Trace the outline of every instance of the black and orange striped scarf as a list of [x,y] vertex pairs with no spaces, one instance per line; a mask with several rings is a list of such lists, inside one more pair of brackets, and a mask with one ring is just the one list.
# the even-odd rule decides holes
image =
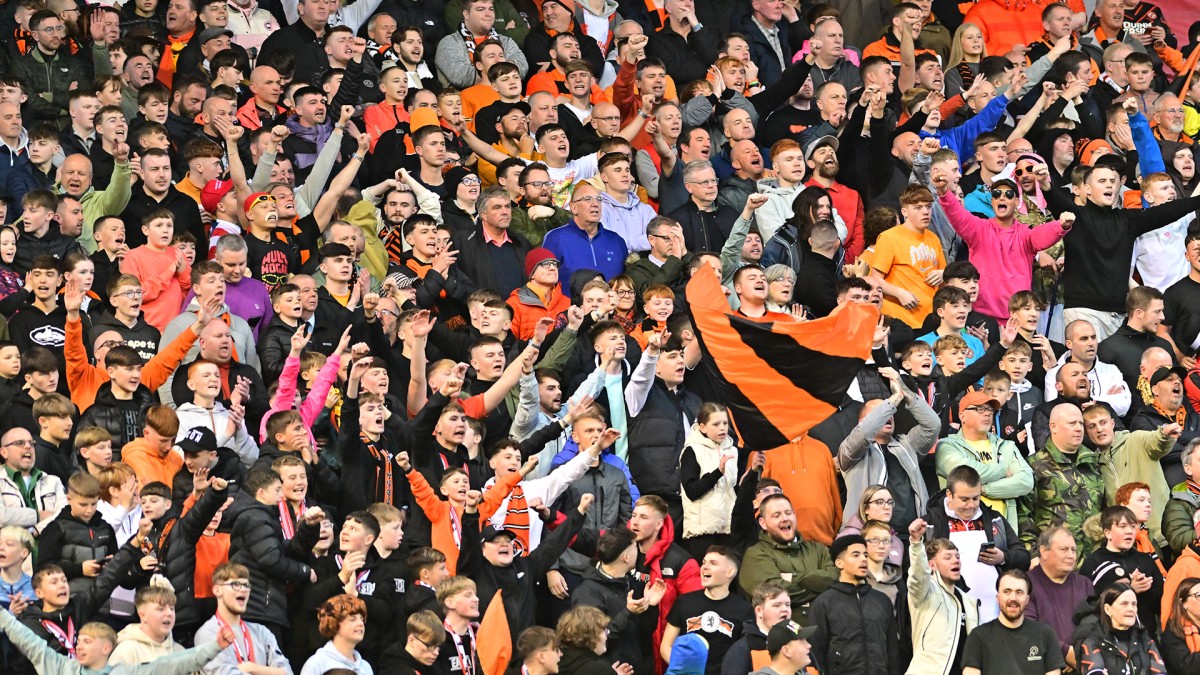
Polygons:
[[504,521],[504,528],[514,533],[518,537],[514,544],[514,553],[521,556],[527,556],[531,549],[529,537],[530,531],[530,510],[521,484],[517,484],[514,488],[509,497],[506,515]]

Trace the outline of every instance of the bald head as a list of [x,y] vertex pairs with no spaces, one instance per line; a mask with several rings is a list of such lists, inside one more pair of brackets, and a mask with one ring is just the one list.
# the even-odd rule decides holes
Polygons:
[[1148,380],[1159,368],[1170,368],[1173,364],[1173,357],[1164,349],[1160,347],[1150,347],[1143,352],[1139,368],[1141,376]]
[[261,103],[277,104],[282,94],[282,78],[277,70],[269,66],[258,66],[251,71],[250,80],[250,89]]
[[1084,427],[1082,411],[1074,404],[1064,403],[1056,406],[1052,409],[1049,422],[1050,436],[1056,448],[1065,453],[1074,454],[1083,443],[1084,433]]

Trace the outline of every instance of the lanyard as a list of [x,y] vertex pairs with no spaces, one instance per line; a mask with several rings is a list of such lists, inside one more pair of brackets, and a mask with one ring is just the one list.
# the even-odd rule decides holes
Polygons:
[[69,616],[67,619],[67,630],[64,632],[60,626],[50,620],[44,619],[41,622],[42,626],[63,646],[71,657],[75,659],[76,653],[75,649],[76,635],[73,619]]
[[453,504],[450,504],[450,523],[455,546],[461,548],[461,535],[462,537],[460,518]]
[[[235,656],[238,663],[249,662],[254,663],[254,650],[252,638],[247,623],[239,620],[243,639],[246,645],[246,655],[244,656],[235,639],[232,645],[235,651]],[[220,627],[233,629],[218,615],[215,616]]]
[[[284,540],[289,542],[295,535],[296,521],[289,512],[286,498],[279,502],[280,521]],[[306,500],[302,500],[297,511],[297,519],[306,509]]]
[[[458,655],[460,670],[464,674],[469,672],[474,674],[475,670],[474,659],[468,660],[466,650],[462,642],[461,636],[452,629],[447,619],[443,624],[453,641]],[[468,623],[467,632],[470,638],[471,646],[471,650],[475,651],[475,634],[472,625]],[[468,664],[470,664],[470,668],[468,672]]]
[[[361,585],[369,576],[371,570],[364,570],[356,574],[355,585],[355,590],[360,590]],[[335,556],[335,560],[339,570],[343,569],[343,558],[340,554]]]

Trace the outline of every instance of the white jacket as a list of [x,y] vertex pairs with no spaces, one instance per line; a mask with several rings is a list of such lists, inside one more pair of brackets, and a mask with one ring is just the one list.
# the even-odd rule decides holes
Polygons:
[[165,656],[185,651],[184,647],[174,642],[170,635],[164,642],[155,642],[141,629],[140,624],[135,623],[127,626],[118,633],[117,643],[109,659],[109,665],[123,664],[130,665],[149,663]]
[[234,34],[233,41],[246,49],[253,63],[262,44],[268,36],[282,28],[270,11],[259,8],[257,2],[253,0],[245,10],[232,1],[227,2],[228,8],[228,20],[227,29]]
[[[712,489],[696,500],[689,499],[686,490],[681,490],[683,509],[683,538],[689,538],[709,534],[729,534],[731,530],[732,512],[736,498],[737,459],[726,463],[721,477]],[[701,477],[719,468],[721,455],[728,450],[737,453],[732,437],[728,435],[720,447],[700,432],[697,424],[693,424],[683,449],[691,448],[699,465]]]
[[247,469],[252,466],[259,456],[259,447],[247,430],[243,421],[232,436],[228,434],[229,411],[223,407],[223,402],[217,401],[211,411],[192,403],[186,403],[179,406],[176,411],[180,424],[177,441],[182,440],[189,430],[195,427],[206,427],[213,431],[216,437],[218,447],[228,447],[236,452]]
[[960,627],[965,617],[966,630],[968,634],[977,627],[979,621],[978,602],[961,591],[956,594],[947,590],[940,581],[932,578],[923,542],[910,542],[910,575],[908,579],[908,598],[912,630],[913,658],[907,670],[907,675],[950,675],[952,660],[959,647]]
[[[30,508],[26,506],[21,492],[6,468],[0,470],[0,525],[12,525],[29,529],[36,535],[41,532],[48,523],[56,517],[67,504],[63,484],[59,478],[35,469],[33,475],[37,476],[31,492],[37,508]],[[45,520],[39,521],[39,510],[51,513]]]
[[[1111,406],[1118,416],[1124,416],[1129,410],[1131,404],[1132,396],[1121,372],[1115,365],[1102,362],[1097,358],[1092,369],[1087,373],[1090,385],[1090,394],[1093,400],[1104,402]],[[1047,372],[1045,382],[1044,401],[1054,401],[1059,395],[1055,385],[1058,372],[1063,364],[1071,357],[1069,351],[1059,357],[1057,364]],[[1113,387],[1121,388],[1115,395],[1106,393]]]
[[[519,485],[527,502],[535,498],[540,499],[543,504],[550,505],[575,481],[580,479],[591,465],[592,458],[590,454],[581,450],[575,457],[543,477],[520,482]],[[534,512],[529,512],[529,553],[539,545],[544,527],[540,517]],[[497,510],[489,520],[497,528],[503,527],[508,511],[510,496],[506,496]],[[497,480],[493,477],[487,481],[485,489],[491,487]]]

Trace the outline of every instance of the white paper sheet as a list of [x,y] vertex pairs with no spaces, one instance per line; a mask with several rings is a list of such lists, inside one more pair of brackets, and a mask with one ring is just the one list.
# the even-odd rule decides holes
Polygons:
[[988,541],[988,533],[983,531],[969,531],[967,532],[951,532],[949,538],[959,549],[963,580],[970,589],[967,595],[979,601],[979,619],[981,625],[998,617],[998,607],[996,599],[996,583],[999,575],[997,567],[980,562],[978,558],[982,544]]

